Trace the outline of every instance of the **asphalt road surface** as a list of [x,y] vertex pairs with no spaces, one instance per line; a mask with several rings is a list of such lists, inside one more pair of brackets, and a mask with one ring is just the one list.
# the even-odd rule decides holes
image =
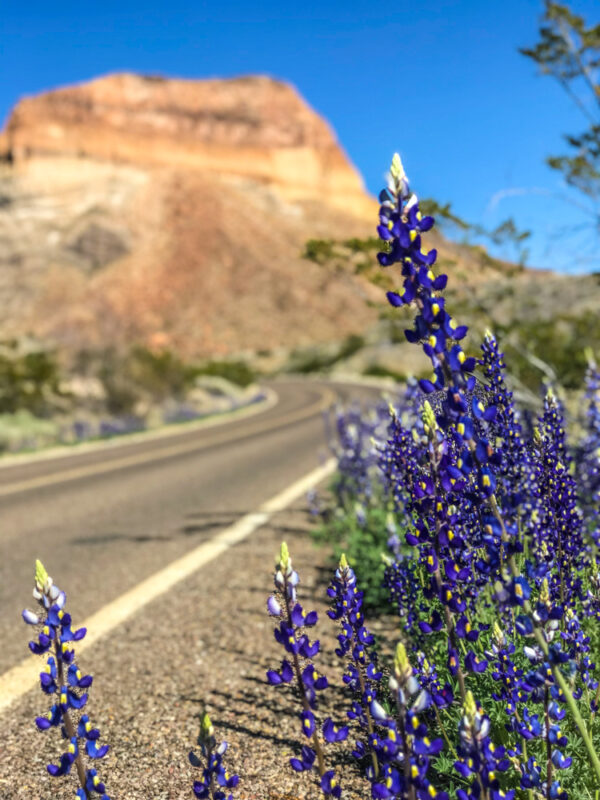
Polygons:
[[323,409],[338,399],[374,397],[375,391],[369,388],[283,380],[272,385],[279,397],[278,405],[255,416],[192,432],[177,430],[165,438],[133,441],[111,449],[77,453],[61,458],[0,467],[0,631],[4,645],[0,653],[0,674],[25,658],[20,611],[31,602],[34,562],[39,557],[58,584],[69,592],[69,607],[80,621],[179,556],[191,550],[316,467],[329,455],[324,436]]

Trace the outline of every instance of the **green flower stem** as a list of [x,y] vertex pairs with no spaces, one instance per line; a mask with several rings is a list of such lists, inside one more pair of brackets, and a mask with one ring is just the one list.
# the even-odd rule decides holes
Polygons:
[[[312,713],[306,696],[306,693],[302,677],[299,659],[297,653],[293,653],[294,670],[304,710],[308,713]],[[325,768],[323,753],[316,729],[312,736],[312,742],[317,758],[319,774],[322,778],[325,772]],[[284,572],[284,588],[283,593],[285,601],[288,625],[292,627],[290,604],[288,594],[288,586],[287,577]]]
[[407,740],[405,718],[405,708],[398,703],[397,704],[404,757],[403,762],[403,767],[405,786],[410,787],[409,792],[409,800],[415,800],[416,796],[415,788],[410,776],[410,746]]
[[544,702],[545,732],[546,746],[546,768],[547,772],[546,777],[547,787],[546,794],[547,800],[550,800],[550,796],[552,780],[552,747],[549,736],[550,732],[549,703],[549,691],[548,686],[545,687]]
[[458,755],[454,746],[450,740],[440,714],[437,706],[434,701],[433,706],[437,721],[441,729],[444,738],[455,759],[458,759]]
[[[89,798],[89,794],[86,788],[86,773],[81,752],[79,752],[75,760],[79,781],[86,798]],[[59,641],[57,636],[54,643],[58,676],[59,687],[65,686],[64,673],[64,669],[61,654],[59,648]],[[64,726],[68,736],[69,740],[77,735],[68,710],[63,713]]]
[[[370,746],[372,762],[374,770],[374,774],[376,778],[379,776],[379,765],[377,755],[374,749]],[[359,666],[358,673],[359,681],[361,689],[361,696],[364,696],[366,687],[363,672],[364,668],[362,664]],[[368,730],[371,736],[374,732],[374,727],[369,707],[367,706],[365,710],[366,714]],[[353,633],[352,641],[355,641],[355,634]]]

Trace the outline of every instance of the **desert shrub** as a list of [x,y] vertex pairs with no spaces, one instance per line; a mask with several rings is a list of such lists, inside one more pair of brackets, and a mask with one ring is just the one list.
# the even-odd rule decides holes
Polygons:
[[60,373],[58,365],[53,355],[45,350],[23,351],[17,341],[6,344],[0,351],[0,413],[14,413],[21,410],[28,411],[37,416],[43,417],[48,414],[61,394],[60,387]]
[[256,382],[257,375],[248,364],[242,361],[211,361],[203,365],[195,367],[191,370],[194,377],[205,375],[224,378],[234,384],[244,387]]

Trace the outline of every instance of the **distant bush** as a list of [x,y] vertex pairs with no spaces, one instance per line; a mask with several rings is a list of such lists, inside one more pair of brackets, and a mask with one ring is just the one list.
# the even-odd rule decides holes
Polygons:
[[350,334],[342,343],[338,351],[334,353],[319,352],[318,350],[312,350],[304,354],[298,354],[294,360],[292,366],[292,371],[304,374],[326,371],[339,362],[350,357],[360,350],[365,344],[364,337],[356,334]]
[[211,361],[202,366],[192,368],[192,373],[194,377],[205,375],[210,376],[220,377],[233,383],[239,386],[246,387],[256,381],[256,374],[249,365],[242,361]]
[[128,415],[133,413],[136,406],[141,400],[149,400],[154,403],[159,403],[169,398],[182,399],[193,384],[195,374],[193,369],[175,354],[167,350],[156,351],[140,346],[136,346],[126,353],[120,353],[112,349],[89,355],[87,359],[87,368],[95,372],[102,383],[106,394],[106,405],[109,413],[119,415]]
[[398,382],[404,382],[406,379],[406,375],[402,373],[378,364],[371,364],[363,371],[363,375],[373,377],[390,378]]
[[47,416],[53,403],[61,394],[59,368],[52,354],[42,350],[22,353],[17,342],[11,342],[0,348],[0,413],[12,414],[20,410],[26,410],[39,417]]
[[334,254],[334,244],[333,240],[311,239],[306,242],[302,257],[319,264],[323,264],[329,260]]
[[133,350],[131,358],[131,377],[142,389],[150,393],[154,399],[158,401],[171,397],[181,398],[193,383],[195,372],[194,368],[182,361],[180,357],[168,350],[153,351],[139,346]]
[[600,318],[592,311],[577,316],[559,315],[547,320],[526,320],[504,328],[498,327],[506,342],[505,349],[513,367],[513,372],[518,379],[529,388],[536,390],[540,382],[540,368],[528,357],[529,353],[549,366],[563,386],[568,389],[575,389],[581,386],[586,370],[586,360],[582,343],[584,342],[594,351],[600,350]]

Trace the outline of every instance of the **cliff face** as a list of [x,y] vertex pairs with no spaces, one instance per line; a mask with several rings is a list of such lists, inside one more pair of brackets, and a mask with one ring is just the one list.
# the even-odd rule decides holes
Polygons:
[[23,100],[18,104],[7,125],[6,142],[14,159],[19,162],[37,155],[54,155],[90,158],[119,163],[155,165],[239,176],[275,185],[290,199],[323,198],[326,202],[360,214],[367,208],[361,178],[345,157],[328,125],[305,103],[290,85],[264,77],[198,81],[152,78],[129,74],[118,74]]
[[333,276],[299,257],[307,238],[341,238],[371,233],[377,207],[362,189],[361,179],[339,147],[328,125],[286,84],[262,77],[231,80],[183,81],[116,75],[20,101],[0,139],[4,158],[0,167],[0,337],[32,333],[72,352],[83,347],[124,346],[134,342],[172,347],[187,356],[225,355],[251,349],[289,348],[342,337],[364,327],[376,317],[364,300],[376,291],[352,275]]
[[[342,339],[349,334],[362,332],[380,316],[387,271],[375,287],[358,263],[335,263],[328,267],[300,258],[307,239],[344,239],[373,235],[378,205],[363,191],[361,179],[340,148],[329,126],[287,85],[264,77],[202,81],[163,80],[124,74],[111,76],[19,101],[0,138],[0,339],[33,333],[71,354],[86,348],[127,347],[134,343],[173,349],[186,357],[219,357],[251,351],[284,350]],[[496,310],[512,302],[512,295],[567,297],[571,281],[527,271],[520,273],[471,248],[453,245],[433,231],[426,242],[440,250],[439,267],[450,272],[451,285],[464,287],[463,305],[474,302]],[[569,302],[578,312],[597,307],[598,289],[577,290]],[[555,308],[551,298],[541,306]]]

